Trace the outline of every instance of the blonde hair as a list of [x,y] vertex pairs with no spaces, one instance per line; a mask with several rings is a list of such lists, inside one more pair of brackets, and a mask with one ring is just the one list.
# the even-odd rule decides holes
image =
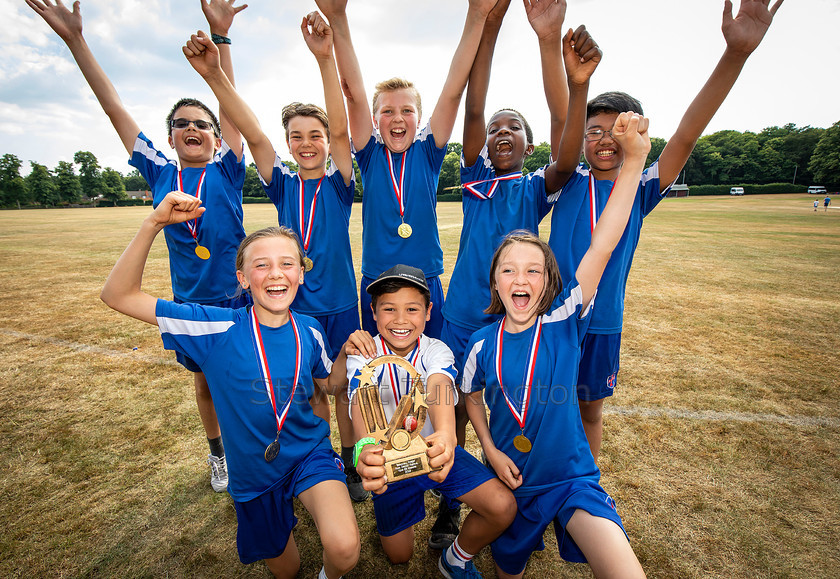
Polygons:
[[297,251],[298,263],[303,264],[304,254],[298,236],[292,229],[284,226],[275,226],[258,230],[247,236],[241,243],[238,249],[235,262],[236,271],[244,271],[245,261],[244,254],[248,247],[259,239],[274,237],[284,237],[293,241]]
[[372,108],[374,116],[377,113],[379,100],[382,94],[386,92],[391,92],[402,89],[407,89],[412,93],[415,99],[417,108],[418,118],[422,118],[422,107],[420,94],[413,83],[407,80],[397,77],[380,82],[375,85],[375,91],[372,100]]
[[550,247],[533,232],[526,230],[515,230],[506,235],[494,253],[489,274],[491,302],[484,312],[488,314],[500,314],[504,315],[506,311],[495,286],[495,273],[502,253],[510,247],[517,243],[524,243],[531,244],[539,248],[543,253],[545,265],[544,277],[545,281],[542,293],[537,306],[536,315],[543,315],[549,311],[552,303],[562,289],[562,281],[556,259]]
[[329,123],[327,113],[320,107],[316,105],[294,102],[289,104],[282,109],[282,122],[286,135],[286,140],[289,141],[288,126],[291,119],[297,116],[311,117],[317,119],[325,128],[327,140],[329,141],[330,135]]

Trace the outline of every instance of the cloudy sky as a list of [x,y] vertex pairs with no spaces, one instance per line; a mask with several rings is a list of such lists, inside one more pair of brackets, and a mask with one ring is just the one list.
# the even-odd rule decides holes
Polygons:
[[[592,80],[590,96],[608,90],[625,90],[640,99],[651,121],[651,135],[669,139],[685,109],[715,66],[725,46],[720,27],[723,0],[568,0],[567,27],[585,23],[605,54]],[[0,0],[0,13],[5,25],[0,41],[0,154],[13,153],[24,161],[23,174],[28,174],[30,159],[53,168],[61,159],[70,161],[77,150],[93,151],[102,164],[127,173],[126,153],[63,43],[22,0]],[[786,0],[758,51],[753,54],[733,91],[707,130],[759,131],[764,127],[789,123],[826,128],[840,119],[840,44],[837,39],[840,17],[839,0]],[[173,102],[184,95],[215,103],[210,92],[182,56],[180,47],[195,29],[207,29],[198,0],[83,0],[84,36],[143,131],[159,146],[165,146],[164,118]],[[349,0],[348,15],[369,95],[376,80],[401,75],[416,82],[428,111],[438,96],[463,25],[467,0]],[[317,67],[299,32],[300,18],[315,7],[314,0],[251,0],[247,9],[238,15],[231,31],[237,85],[283,157],[290,158],[284,142],[279,112],[282,106],[293,100],[324,103]],[[542,89],[536,38],[528,24],[521,1],[513,0],[498,42],[488,100],[488,113],[502,107],[515,107],[528,117],[538,142],[548,139],[548,116]],[[461,141],[461,122],[459,117],[452,140]]]

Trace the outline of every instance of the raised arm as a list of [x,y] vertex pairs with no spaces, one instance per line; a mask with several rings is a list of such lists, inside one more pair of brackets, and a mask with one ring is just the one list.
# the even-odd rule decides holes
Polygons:
[[245,137],[257,168],[264,181],[270,182],[276,155],[272,144],[261,128],[255,114],[236,90],[221,67],[218,47],[200,30],[191,37],[182,49],[191,66],[199,73],[214,93],[222,109],[226,111],[231,121]]
[[465,99],[465,110],[462,155],[467,166],[474,165],[486,141],[486,126],[485,109],[491,71],[491,66],[496,43],[503,19],[510,4],[510,0],[498,0],[485,21],[484,27],[477,52],[470,72]]
[[[210,28],[211,36],[216,36],[229,39],[229,31],[235,15],[245,9],[249,5],[234,6],[236,0],[200,0],[202,10]],[[220,104],[219,118],[222,137],[235,153],[239,160],[242,156],[242,136],[239,130],[227,114],[224,108]],[[231,45],[222,41],[218,46],[222,68],[233,86],[235,84],[231,51]]]
[[176,191],[169,193],[157,207],[143,222],[140,229],[116,263],[105,283],[100,295],[101,299],[111,308],[136,319],[157,325],[157,320],[155,314],[157,299],[142,291],[141,286],[144,267],[152,244],[158,233],[167,225],[195,219],[205,211],[200,205],[201,201],[195,197]]
[[637,191],[647,155],[650,149],[650,140],[647,132],[648,120],[638,114],[625,112],[618,115],[612,133],[625,152],[625,159],[605,207],[593,231],[591,245],[578,266],[576,277],[582,292],[584,310],[589,305],[612,253],[625,230]]
[[306,44],[315,57],[318,64],[323,84],[326,108],[330,131],[330,156],[344,179],[344,183],[348,186],[353,176],[353,169],[346,113],[333,51],[333,31],[318,12],[312,12],[302,21],[301,28]]
[[563,56],[569,88],[568,112],[557,149],[555,159],[545,172],[545,185],[547,194],[554,193],[564,185],[579,163],[586,122],[586,108],[589,82],[602,57],[600,49],[582,24],[573,33],[570,28],[563,40]]
[[662,191],[676,179],[690,155],[698,139],[729,93],[748,58],[761,42],[783,0],[778,0],[770,7],[770,0],[741,0],[740,6],[737,16],[733,18],[731,0],[725,0],[723,15],[722,30],[726,43],[726,48],[714,71],[686,111],[675,133],[668,142],[659,159],[659,172]]
[[347,103],[347,111],[351,138],[357,148],[361,149],[367,144],[373,131],[373,123],[370,106],[367,99],[362,74],[352,41],[346,11],[347,0],[316,0],[316,4],[327,19],[333,31],[334,50],[342,87]]
[[429,120],[430,127],[438,148],[444,147],[449,140],[453,129],[461,99],[466,87],[482,35],[486,18],[495,5],[497,0],[470,0],[464,27],[460,41],[452,60],[449,71],[439,98]]
[[557,159],[560,139],[565,124],[568,107],[569,95],[564,68],[561,64],[563,60],[563,26],[566,10],[566,0],[523,0],[529,22],[538,38],[544,90],[550,114],[550,139],[552,158]]
[[45,20],[45,21],[64,42],[70,50],[78,66],[101,106],[113,125],[128,154],[132,154],[136,139],[140,132],[139,126],[123,105],[115,88],[93,55],[82,34],[82,19],[79,1],[74,2],[72,13],[58,0],[52,3],[48,0],[25,0],[28,5]]

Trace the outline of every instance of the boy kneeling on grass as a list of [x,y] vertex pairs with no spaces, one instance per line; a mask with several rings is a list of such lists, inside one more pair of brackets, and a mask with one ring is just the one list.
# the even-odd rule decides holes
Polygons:
[[[414,534],[413,525],[425,519],[424,491],[437,488],[446,499],[457,498],[471,508],[454,543],[442,553],[438,567],[445,577],[480,577],[471,560],[481,549],[495,539],[514,519],[516,508],[512,495],[492,472],[462,448],[456,445],[454,407],[457,400],[453,354],[443,342],[426,336],[423,332],[431,313],[430,293],[423,270],[405,265],[397,265],[383,273],[367,287],[378,332],[375,338],[361,329],[349,337],[333,367],[330,378],[331,388],[348,385],[354,429],[358,441],[356,452],[357,469],[366,490],[373,491],[374,512],[382,546],[390,561],[395,564],[407,562],[413,554]],[[405,358],[418,370],[426,387],[428,408],[431,424],[427,423],[421,432],[429,445],[427,453],[432,473],[389,484],[385,474],[383,448],[368,441],[360,408],[354,396],[360,384],[360,372],[368,360],[383,355],[396,355]],[[408,374],[396,364],[383,364],[375,369],[373,378],[378,385],[386,420],[390,421],[402,396],[408,395],[411,385]]]

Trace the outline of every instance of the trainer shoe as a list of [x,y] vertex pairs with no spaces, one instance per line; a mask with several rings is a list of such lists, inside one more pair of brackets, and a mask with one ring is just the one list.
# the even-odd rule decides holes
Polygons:
[[449,509],[446,497],[441,497],[439,504],[439,508],[437,517],[432,527],[430,536],[428,540],[429,547],[433,549],[445,550],[453,543],[459,532],[460,518],[461,508],[460,503],[456,509]]
[[359,474],[358,474],[355,469],[349,471],[345,471],[346,477],[346,483],[351,500],[355,502],[364,502],[369,498],[370,492],[364,489],[362,480]]
[[474,578],[481,579],[483,576],[475,567],[472,561],[468,561],[463,568],[451,565],[446,561],[445,553],[442,553],[438,562],[438,567],[443,576],[449,579],[465,579]]
[[225,456],[220,457],[210,454],[208,457],[207,461],[211,469],[211,486],[215,492],[223,492],[227,490],[228,484],[228,475]]

